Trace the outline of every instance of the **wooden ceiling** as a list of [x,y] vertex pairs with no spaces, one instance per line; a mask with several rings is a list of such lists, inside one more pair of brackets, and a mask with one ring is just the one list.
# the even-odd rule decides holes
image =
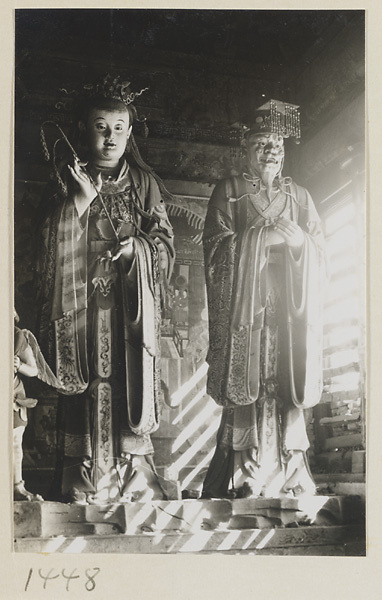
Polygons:
[[[365,10],[277,10],[69,9],[17,9],[15,15],[16,95],[16,157],[20,163],[36,165],[39,124],[48,117],[65,125],[70,117],[61,108],[67,101],[62,89],[74,90],[108,72],[118,73],[133,82],[134,91],[148,86],[149,92],[136,99],[139,111],[147,117],[150,131],[149,148],[155,146],[151,162],[161,175],[209,181],[222,176],[230,162],[231,128],[250,106],[259,106],[267,98],[278,98],[301,105],[303,142],[308,142],[365,90]],[[204,144],[197,157],[187,158],[190,144]],[[216,157],[205,159],[203,152],[207,144],[216,147]],[[219,165],[205,173],[207,163]],[[222,159],[222,149],[217,146],[225,146],[227,157]]]
[[134,54],[138,51],[155,51],[219,59],[226,58],[248,64],[254,69],[258,67],[264,70],[270,67],[289,75],[298,75],[330,41],[354,19],[362,15],[364,11],[338,10],[239,10],[99,9],[17,9],[16,14],[16,53],[26,47],[30,50],[57,53],[80,54],[85,57],[119,59],[122,47],[127,54]]

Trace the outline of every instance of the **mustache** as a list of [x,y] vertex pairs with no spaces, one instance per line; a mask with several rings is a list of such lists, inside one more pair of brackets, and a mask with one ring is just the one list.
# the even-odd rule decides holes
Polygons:
[[280,162],[281,157],[277,158],[271,157],[261,157],[259,160],[259,162],[263,162],[270,163],[278,164],[279,160]]

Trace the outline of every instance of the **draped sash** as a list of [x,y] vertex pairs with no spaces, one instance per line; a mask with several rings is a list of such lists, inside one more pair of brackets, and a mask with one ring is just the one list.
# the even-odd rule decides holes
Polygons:
[[[127,404],[129,425],[133,433],[140,435],[148,434],[153,432],[159,427],[159,416],[155,401],[158,394],[158,378],[157,369],[159,358],[159,288],[156,257],[157,249],[145,239],[134,237],[134,263],[127,273],[121,272],[123,294],[126,374]],[[132,294],[135,298],[132,302]]]
[[89,383],[89,371],[87,353],[87,228],[82,228],[74,202],[66,202],[63,207],[58,227],[55,283],[51,319],[54,323],[55,329],[56,353],[56,373],[61,386],[61,393],[71,395],[84,392],[87,388]]
[[[276,197],[264,210],[256,204],[247,182],[232,177],[231,194],[227,193],[227,185],[218,185],[211,200],[207,216],[204,240],[206,261],[206,276],[210,315],[210,348],[208,357],[209,367],[207,390],[218,403],[224,406],[245,406],[257,400],[260,392],[260,350],[261,334],[264,324],[265,297],[263,291],[270,251],[266,246],[267,226],[288,208],[290,218],[301,226],[304,233],[304,244],[299,258],[295,259],[290,249],[282,247],[286,269],[286,306],[288,337],[288,362],[290,374],[292,401],[297,408],[305,408],[313,406],[319,402],[322,388],[322,306],[325,276],[325,269],[319,218],[308,192],[292,182],[282,204]],[[223,290],[215,274],[224,267],[224,280],[231,283],[229,289]],[[230,316],[224,320],[216,314],[218,304],[224,304],[223,291],[226,295],[224,313]],[[225,247],[229,243],[236,261],[227,262]],[[256,216],[248,217],[248,207],[252,204],[256,211]]]

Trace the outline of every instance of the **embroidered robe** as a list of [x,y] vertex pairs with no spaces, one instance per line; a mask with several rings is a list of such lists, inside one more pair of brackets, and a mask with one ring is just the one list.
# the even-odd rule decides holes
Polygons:
[[[270,203],[243,177],[235,177],[218,183],[210,199],[203,237],[209,313],[209,341],[207,391],[223,409],[222,419],[218,434],[218,444],[204,483],[204,495],[209,496],[225,496],[232,477],[235,487],[247,480],[255,494],[276,495],[283,492],[314,489],[305,456],[309,444],[302,411],[319,403],[322,386],[322,304],[325,276],[325,265],[320,220],[308,191],[289,180]],[[269,245],[267,241],[275,220],[282,216],[298,223],[304,232],[304,245],[298,258],[283,244]]]
[[[80,219],[69,193],[63,202],[53,198],[57,205],[43,227],[43,246],[41,256],[41,298],[40,343],[46,355],[55,366],[57,376],[65,391],[58,404],[58,461],[56,495],[64,494],[72,488],[100,493],[104,499],[115,498],[124,491],[119,471],[127,455],[151,455],[154,450],[149,436],[159,427],[161,398],[159,365],[160,351],[160,311],[161,281],[170,276],[174,257],[172,231],[156,181],[149,173],[124,164],[117,179],[103,181],[101,194],[112,225],[98,197]],[[116,246],[115,229],[120,239],[129,236],[133,237],[134,255],[132,262],[122,258],[112,262],[105,257]],[[160,272],[159,255],[167,257],[167,272]]]

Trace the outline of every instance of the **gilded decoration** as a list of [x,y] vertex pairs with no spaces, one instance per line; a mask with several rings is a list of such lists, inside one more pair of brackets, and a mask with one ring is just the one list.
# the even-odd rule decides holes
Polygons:
[[97,389],[98,413],[98,417],[100,425],[99,448],[98,464],[99,468],[102,464],[100,459],[102,455],[103,465],[106,466],[112,457],[111,436],[112,419],[111,412],[111,408],[112,394],[110,385],[105,383],[99,383]]
[[[112,219],[126,223],[133,223],[133,210],[131,197],[134,192],[130,185],[129,187],[117,194],[111,194],[107,195],[106,191],[103,191],[102,196],[105,206]],[[97,198],[92,204],[90,208],[90,217],[97,216],[101,218],[106,218],[106,213],[105,209]]]
[[[68,313],[56,321],[57,343],[57,357],[59,365],[57,374],[59,379],[67,381],[72,375],[74,384],[75,378],[75,367],[76,363],[75,358],[73,315]],[[68,385],[70,386],[70,381],[68,381]]]
[[117,273],[113,273],[103,276],[98,276],[92,279],[92,284],[93,282],[94,289],[98,289],[101,294],[106,297],[110,294],[112,287],[115,283],[117,279]]
[[231,400],[236,405],[244,405],[253,401],[248,397],[247,378],[248,377],[247,370],[248,339],[249,335],[248,328],[243,328],[238,331],[232,331],[231,336],[230,369],[230,376],[227,385],[227,393]]
[[99,312],[99,330],[98,335],[99,339],[98,346],[98,374],[106,378],[111,376],[112,371],[111,348],[111,319],[110,310],[100,311]]

